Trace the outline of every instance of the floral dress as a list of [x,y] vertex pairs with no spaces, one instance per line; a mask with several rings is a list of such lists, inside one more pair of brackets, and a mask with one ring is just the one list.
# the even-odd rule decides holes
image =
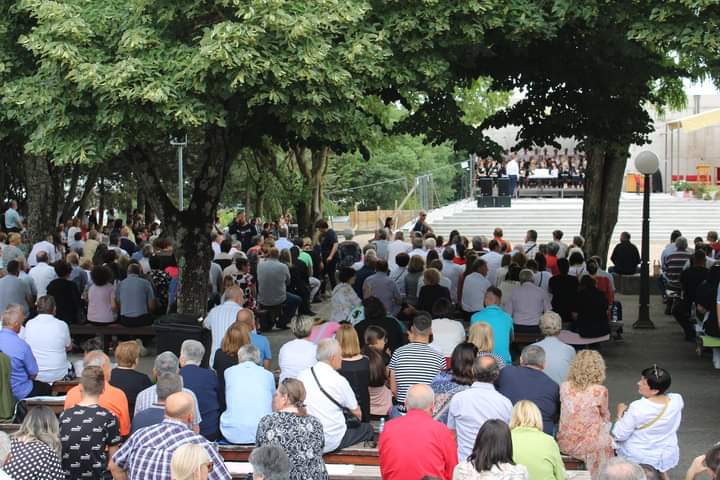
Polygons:
[[431,387],[435,395],[435,401],[432,415],[434,419],[443,423],[447,424],[450,402],[455,394],[471,387],[468,385],[462,385],[453,381],[453,375],[449,372],[445,371],[439,373],[431,383]]
[[600,467],[606,460],[615,456],[612,438],[610,434],[610,415],[608,407],[608,393],[607,388],[601,385],[591,385],[586,390],[578,391],[568,382],[564,382],[560,388],[561,410],[557,439],[561,452],[583,460],[591,472],[593,479]]
[[254,294],[253,295],[255,282],[253,275],[249,273],[243,273],[235,278],[236,283],[243,291],[245,302],[244,307],[248,309],[255,310],[256,306],[256,300]]
[[332,310],[330,318],[330,322],[338,322],[347,321],[350,314],[356,306],[361,305],[361,300],[356,293],[350,284],[341,282],[333,289],[331,298]]
[[256,438],[256,446],[275,445],[283,449],[289,457],[290,467],[288,480],[325,480],[329,478],[323,459],[324,437],[322,425],[318,419],[310,415],[302,416],[289,412],[275,412],[262,418],[259,423]]

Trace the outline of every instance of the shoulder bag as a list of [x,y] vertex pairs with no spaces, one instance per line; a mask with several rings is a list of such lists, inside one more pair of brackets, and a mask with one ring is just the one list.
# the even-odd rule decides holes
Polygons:
[[361,425],[361,421],[358,417],[354,415],[351,410],[343,406],[324,390],[319,381],[314,371],[314,367],[311,367],[311,372],[319,388],[324,395],[333,403],[340,408],[345,418],[345,421],[347,428],[356,428]]

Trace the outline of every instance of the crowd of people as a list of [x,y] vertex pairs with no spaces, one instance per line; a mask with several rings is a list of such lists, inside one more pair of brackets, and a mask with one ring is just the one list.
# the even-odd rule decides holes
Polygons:
[[[560,339],[563,329],[586,339],[608,335],[617,311],[613,279],[601,259],[586,254],[582,236],[565,245],[559,230],[548,243],[540,244],[536,231],[528,230],[524,243],[513,246],[498,227],[491,237],[466,238],[454,230],[446,240],[434,234],[423,213],[407,237],[389,220],[363,248],[345,231],[342,240],[324,220],[318,221],[316,238],[293,237],[286,221],[260,231],[240,213],[228,227],[213,231],[208,313],[202,322],[212,341],[184,340],[178,353],[158,351],[150,377],[137,370],[143,345],[132,339],[112,345],[115,366],[102,343],[87,341],[81,366],[70,366],[67,354],[74,348],[68,325],[82,321],[105,325],[116,323],[130,328],[148,324],[173,308],[178,266],[170,241],[154,228],[143,229],[141,219],[113,220],[111,230],[93,228],[84,218],[71,221],[64,235],[26,246],[17,231],[2,239],[3,276],[0,280],[0,371],[8,376],[0,397],[14,404],[33,396],[50,394],[52,382],[77,376],[80,384],[68,391],[59,420],[47,407],[15,408],[9,418],[23,421],[9,443],[0,435],[0,453],[11,452],[2,469],[13,480],[80,478],[230,479],[216,442],[256,446],[250,459],[257,478],[328,479],[323,454],[359,444],[378,445],[381,474],[386,479],[565,478],[562,454],[582,460],[594,478],[663,478],[680,462],[677,435],[683,408],[683,397],[670,391],[671,377],[667,369],[653,364],[639,373],[638,400],[610,411],[603,356],[593,350],[577,351]],[[696,288],[691,313],[700,312],[702,288],[711,289],[711,273],[700,283],[692,272],[716,253],[717,235],[713,232],[690,253],[682,235],[673,238],[674,249],[663,256],[664,287]],[[633,274],[639,261],[633,255],[629,235],[625,234],[613,254],[616,274]],[[295,338],[273,352],[267,333],[288,327]],[[515,352],[512,339],[520,333],[544,339]],[[706,463],[694,462],[695,474],[717,468],[712,449]],[[328,300],[330,314],[316,316],[313,305]],[[636,477],[613,476],[614,471],[634,470],[648,472]],[[716,281],[709,316],[720,307]],[[279,372],[271,371],[276,356]]]

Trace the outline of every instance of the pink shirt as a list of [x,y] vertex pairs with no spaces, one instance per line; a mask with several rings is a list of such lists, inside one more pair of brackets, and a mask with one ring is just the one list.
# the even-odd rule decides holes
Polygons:
[[91,322],[100,323],[111,323],[115,321],[114,311],[113,313],[111,300],[114,294],[114,288],[112,284],[107,284],[103,286],[92,285],[88,292],[88,307],[87,320]]
[[340,324],[336,322],[326,322],[322,324],[317,325],[312,328],[309,340],[316,344],[323,340],[331,338],[335,336],[336,331],[340,328]]

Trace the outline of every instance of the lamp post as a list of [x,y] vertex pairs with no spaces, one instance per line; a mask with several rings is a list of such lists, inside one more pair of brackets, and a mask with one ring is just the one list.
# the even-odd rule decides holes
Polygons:
[[170,145],[177,147],[178,176],[178,209],[183,211],[184,205],[184,192],[183,153],[183,147],[187,147],[187,134],[183,138],[170,136]]
[[641,255],[641,280],[638,319],[633,325],[634,328],[638,328],[651,329],[656,327],[650,319],[649,310],[649,218],[651,185],[651,176],[658,170],[659,162],[657,155],[650,151],[643,151],[635,158],[635,166],[640,173],[644,175],[643,214]]

